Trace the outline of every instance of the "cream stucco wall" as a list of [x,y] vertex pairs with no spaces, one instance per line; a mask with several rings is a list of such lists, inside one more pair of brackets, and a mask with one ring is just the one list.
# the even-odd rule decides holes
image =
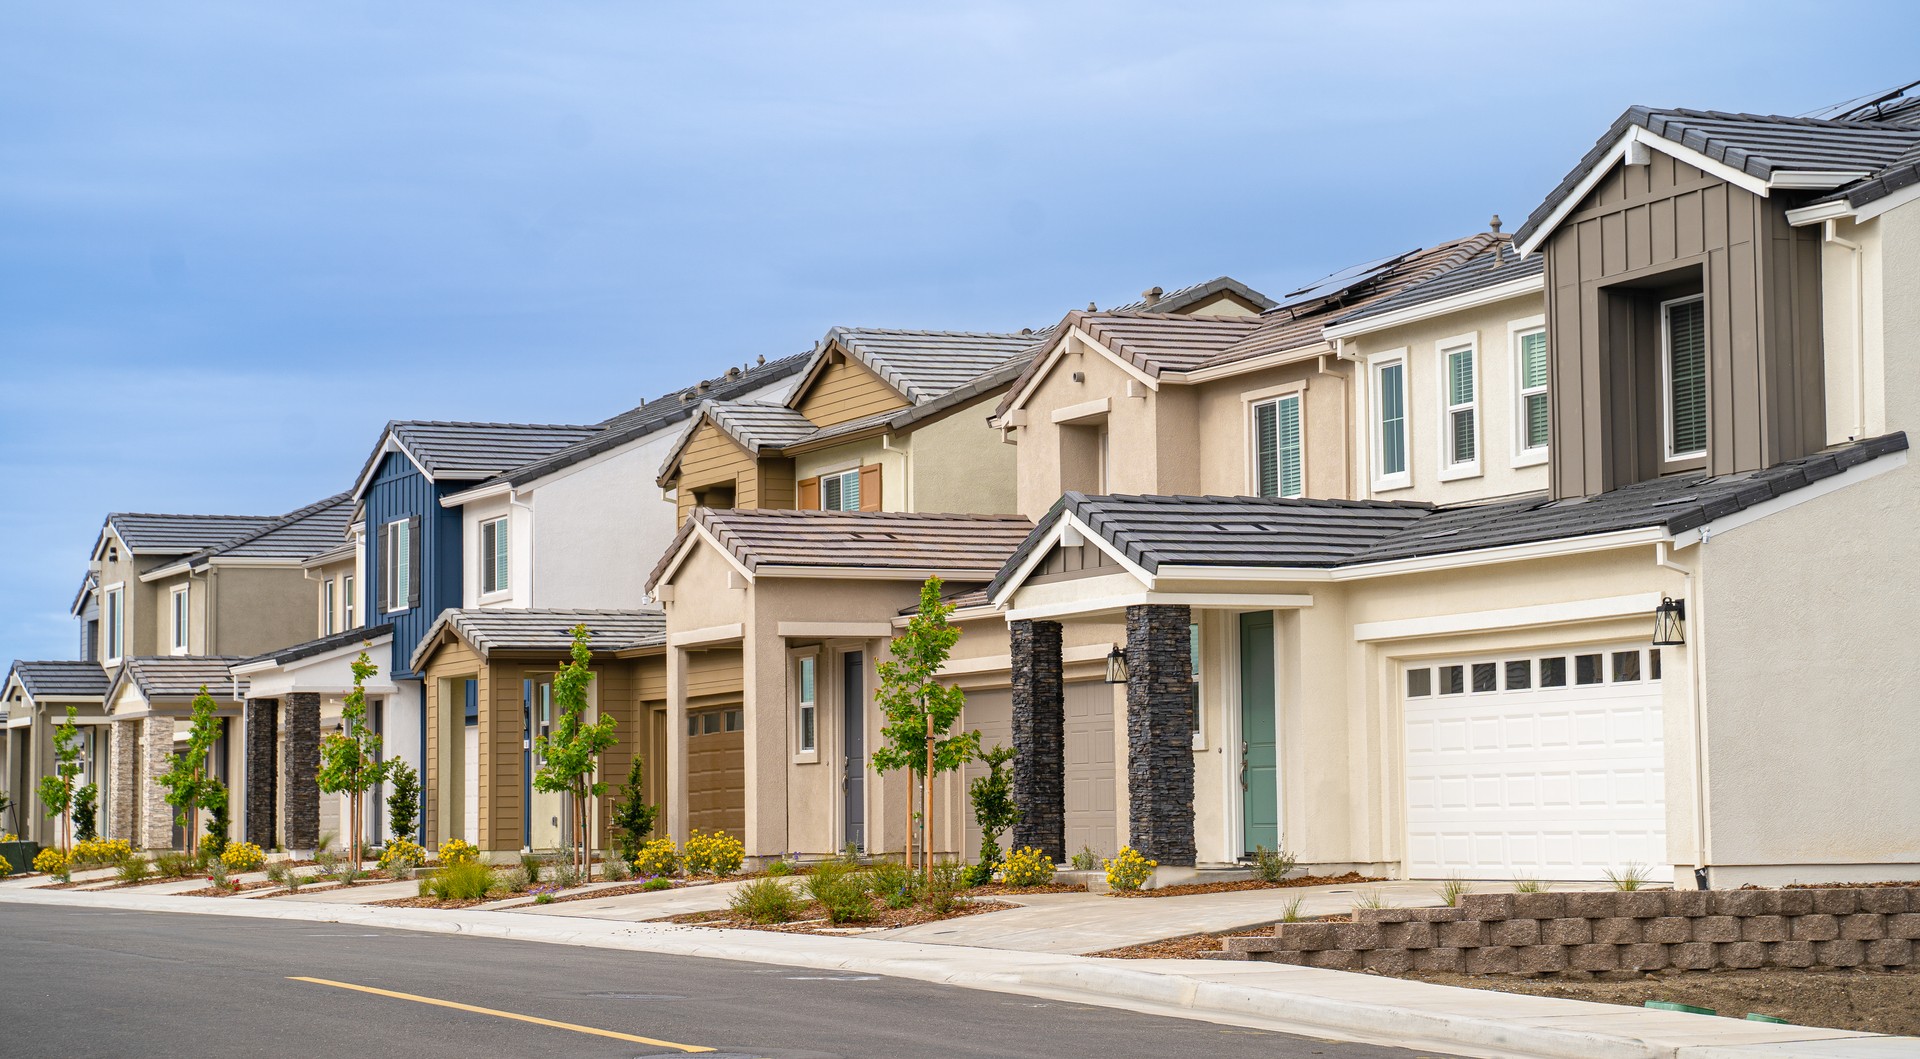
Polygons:
[[939,513],[1011,513],[1015,504],[1016,453],[985,420],[999,399],[996,393],[902,432],[794,454],[796,481],[876,464],[881,468],[882,510]]

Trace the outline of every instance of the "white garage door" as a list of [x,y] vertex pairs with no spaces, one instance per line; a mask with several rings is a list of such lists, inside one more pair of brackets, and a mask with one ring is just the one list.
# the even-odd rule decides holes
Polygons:
[[1665,844],[1664,765],[1659,651],[1632,645],[1583,645],[1560,650],[1441,661],[1408,667],[1404,670],[1408,849],[1409,870],[1415,877],[1516,878],[1594,880],[1637,863],[1662,882],[1672,877]]

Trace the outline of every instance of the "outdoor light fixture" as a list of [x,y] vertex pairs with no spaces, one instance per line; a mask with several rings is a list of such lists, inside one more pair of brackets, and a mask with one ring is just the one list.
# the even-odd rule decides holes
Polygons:
[[1654,611],[1655,627],[1652,642],[1654,646],[1675,646],[1684,645],[1684,625],[1686,613],[1684,600],[1676,600],[1670,597],[1664,597]]
[[1116,645],[1111,649],[1106,662],[1106,672],[1105,683],[1110,684],[1125,684],[1128,680],[1128,667],[1125,650]]

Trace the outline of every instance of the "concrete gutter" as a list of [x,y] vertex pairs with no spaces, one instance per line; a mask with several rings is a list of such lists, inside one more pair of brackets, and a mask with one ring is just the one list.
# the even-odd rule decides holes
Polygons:
[[1503,1059],[1890,1059],[1920,1054],[1920,1039],[1778,1025],[1437,985],[1384,977],[1260,963],[1173,960],[1133,961],[967,947],[469,910],[383,908],[340,904],[173,897],[118,891],[84,893],[5,888],[0,902],[330,923],[654,953],[871,974],[1311,1036]]

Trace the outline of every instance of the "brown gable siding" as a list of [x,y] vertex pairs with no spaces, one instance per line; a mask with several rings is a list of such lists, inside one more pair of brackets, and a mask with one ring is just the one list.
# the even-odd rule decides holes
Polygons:
[[815,378],[794,408],[818,426],[827,427],[881,413],[908,408],[909,402],[864,366],[836,351]]
[[1621,294],[1638,284],[1647,300],[1664,279],[1696,274],[1707,300],[1709,437],[1706,467],[1717,474],[1765,467],[1815,451],[1824,444],[1824,400],[1820,359],[1818,233],[1787,226],[1782,203],[1759,197],[1655,151],[1648,166],[1616,166],[1546,242],[1548,313],[1552,352],[1552,492],[1558,497],[1592,494],[1661,474],[1662,407],[1658,375],[1659,335]]
[[734,505],[742,507],[756,507],[759,500],[759,462],[737,442],[709,420],[700,424],[681,455],[678,475],[674,480],[678,516],[682,521],[697,504],[696,491],[717,485],[731,485],[734,489]]

